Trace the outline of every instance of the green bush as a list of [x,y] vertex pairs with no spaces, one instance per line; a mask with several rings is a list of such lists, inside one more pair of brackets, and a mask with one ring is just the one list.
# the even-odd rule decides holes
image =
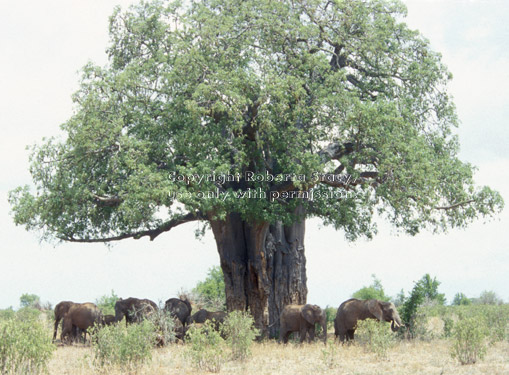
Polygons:
[[444,320],[444,336],[445,338],[449,338],[453,336],[454,320],[450,317],[445,317]]
[[122,324],[116,324],[109,326],[102,327],[93,334],[92,340],[94,351],[94,361],[95,365],[102,368],[106,368],[112,366],[118,366],[127,371],[139,368],[143,364],[151,359],[151,351],[155,344],[155,327],[153,323],[145,319],[142,323],[132,324],[126,327]]
[[487,306],[484,310],[484,315],[488,324],[487,324],[490,341],[492,343],[509,339],[509,316],[505,314],[503,309],[497,307],[499,306]]
[[20,297],[20,307],[23,308],[30,307],[36,309],[40,308],[41,306],[40,297],[34,294],[30,294],[26,293]]
[[115,294],[113,290],[112,290],[110,295],[104,295],[98,298],[97,298],[95,303],[100,310],[101,310],[104,315],[115,315],[115,305],[119,297]]
[[186,354],[191,361],[193,366],[200,370],[203,370],[211,372],[219,372],[223,363],[226,361],[227,357],[225,346],[225,342],[220,333],[216,331],[214,325],[211,321],[208,321],[200,326],[191,326],[187,333],[187,338],[188,344],[186,347]]
[[23,374],[38,374],[47,372],[47,364],[50,359],[53,352],[56,348],[52,343],[50,331],[45,328],[41,321],[25,319],[9,319],[0,322],[0,373],[6,375]]
[[232,358],[235,360],[245,360],[251,353],[250,349],[253,342],[259,332],[254,326],[254,321],[251,315],[247,312],[233,311],[226,318],[221,329],[226,339],[226,340],[232,351]]
[[453,300],[452,305],[468,305],[472,304],[472,301],[463,293],[456,293]]
[[9,307],[9,308],[1,310],[0,311],[0,321],[14,318],[16,313],[15,312],[12,307]]
[[[157,342],[158,346],[163,346],[176,341],[176,335],[175,331],[176,325],[175,321],[170,312],[163,309],[158,309],[151,314],[148,318],[154,325],[156,330]],[[182,330],[184,329],[180,324]]]
[[[473,304],[471,305],[441,306],[433,306],[421,307],[418,309],[416,323],[417,330],[423,324],[423,320],[427,320],[431,317],[439,317],[444,323],[444,329],[443,336],[447,338],[452,336],[454,322],[468,318],[472,318],[486,323],[488,335],[491,343],[509,339],[509,304],[499,305],[479,305]],[[419,337],[419,331],[416,336]]]
[[222,270],[220,266],[214,266],[208,270],[207,278],[203,281],[200,281],[192,291],[193,299],[204,308],[214,311],[219,310],[224,310],[226,306],[226,299],[224,279]]
[[25,307],[18,310],[17,310],[15,315],[17,320],[28,321],[32,321],[39,320],[39,319],[41,315],[41,311],[31,307]]
[[356,338],[357,342],[364,346],[369,351],[375,353],[378,358],[386,359],[388,349],[394,346],[396,342],[396,338],[392,333],[388,324],[372,319],[368,319],[357,322]]
[[451,353],[451,356],[459,360],[461,364],[474,364],[485,356],[487,347],[486,341],[488,333],[486,326],[482,320],[475,318],[466,318],[456,323],[453,330],[453,345]]
[[385,294],[381,281],[377,278],[375,274],[372,274],[371,276],[373,280],[372,284],[369,286],[365,286],[359,290],[355,292],[352,296],[353,298],[362,299],[375,299],[383,301],[389,301],[390,297]]
[[431,278],[430,274],[425,274],[421,279],[414,283],[413,289],[409,297],[405,299],[399,310],[400,315],[404,323],[408,326],[411,337],[414,337],[420,333],[416,331],[416,322],[418,309],[423,305],[442,306],[445,304],[445,298],[444,294],[438,293],[438,287],[441,283],[435,279],[437,278]]
[[[327,326],[329,327],[333,327],[335,317],[336,317],[337,312],[337,308],[336,307],[332,307],[328,306],[325,309],[327,322]],[[328,331],[329,332],[330,332],[329,328]]]

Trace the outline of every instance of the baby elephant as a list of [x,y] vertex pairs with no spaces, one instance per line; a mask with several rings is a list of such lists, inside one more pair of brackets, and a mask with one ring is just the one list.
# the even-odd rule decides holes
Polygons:
[[292,332],[300,332],[300,342],[302,343],[308,335],[308,342],[314,341],[315,331],[315,324],[317,323],[321,325],[323,332],[323,339],[325,343],[327,339],[327,325],[326,312],[316,305],[307,304],[305,305],[288,305],[284,308],[280,318],[280,340],[287,344],[289,336]]
[[365,300],[353,299],[349,299],[341,304],[338,309],[334,320],[335,336],[342,342],[354,339],[354,334],[358,320],[375,319],[382,321],[392,322],[391,327],[392,331],[397,331],[402,324],[401,320],[394,304],[390,302],[385,302],[374,299]]

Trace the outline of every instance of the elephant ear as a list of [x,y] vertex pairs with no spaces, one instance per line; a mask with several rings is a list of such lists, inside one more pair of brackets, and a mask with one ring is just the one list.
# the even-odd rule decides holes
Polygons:
[[315,315],[316,306],[308,304],[302,307],[301,312],[302,317],[306,320],[309,324],[314,325],[316,320]]
[[383,319],[383,313],[380,301],[373,299],[366,301],[368,310],[373,316],[373,317],[380,321],[384,320]]

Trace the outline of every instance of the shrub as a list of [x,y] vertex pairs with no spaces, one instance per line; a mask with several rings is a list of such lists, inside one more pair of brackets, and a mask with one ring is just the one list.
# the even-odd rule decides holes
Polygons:
[[113,366],[119,366],[124,370],[132,370],[137,368],[147,361],[151,360],[151,350],[154,346],[155,342],[155,328],[152,322],[146,320],[140,323],[130,325],[126,327],[122,324],[116,324],[109,326],[102,327],[93,334],[92,340],[94,351],[94,361],[95,365],[103,368]]
[[222,327],[222,331],[232,351],[232,358],[235,360],[242,360],[248,357],[251,353],[250,349],[253,342],[259,332],[254,326],[254,321],[251,315],[247,312],[233,311],[226,318]]
[[110,295],[104,295],[96,299],[96,304],[101,311],[102,311],[104,315],[115,315],[115,304],[119,297],[115,294],[113,290],[112,290]]
[[[148,319],[153,323],[156,331],[157,340],[157,344],[160,346],[175,342],[176,338],[176,334],[175,331],[176,325],[175,321],[170,312],[163,309],[158,309],[150,315]],[[181,323],[180,325],[181,329],[183,330]]]
[[322,361],[326,368],[331,369],[332,369],[338,366],[338,345],[331,339],[329,339],[326,346],[322,349]]
[[1,310],[0,311],[0,321],[14,318],[16,313],[15,312],[12,307],[9,307],[9,308]]
[[494,291],[488,291],[486,290],[481,293],[479,298],[473,300],[474,303],[484,305],[499,305],[503,304],[503,300],[500,298],[498,296]]
[[331,326],[333,326],[334,320],[336,316],[337,312],[337,308],[335,307],[333,307],[327,306],[325,309],[327,319],[327,323],[328,327]]
[[20,297],[20,307],[23,308],[30,307],[36,309],[40,309],[41,307],[40,297],[34,294],[30,294],[26,293]]
[[[416,313],[413,320],[412,334],[413,338],[425,341],[429,341],[444,337],[446,330],[446,318],[444,318],[444,314],[440,314],[438,315],[432,314],[428,308],[419,308]],[[449,331],[452,327],[448,327]]]
[[400,309],[400,315],[403,321],[409,328],[410,333],[413,338],[416,335],[415,326],[417,315],[417,311],[420,306],[424,304],[429,305],[445,305],[445,298],[444,294],[438,293],[438,287],[441,283],[434,278],[432,279],[429,274],[425,274],[419,281],[415,282],[414,287],[408,299],[405,300]]
[[453,345],[451,353],[451,356],[458,359],[462,365],[475,363],[479,360],[483,358],[486,352],[486,344],[487,330],[485,325],[481,319],[474,318],[466,318],[456,323],[453,329]]
[[208,321],[200,326],[191,326],[187,333],[188,343],[186,347],[186,354],[196,368],[211,372],[219,372],[223,363],[227,357],[225,349],[225,341],[215,329],[214,324],[210,321]]
[[453,305],[468,305],[472,304],[472,302],[465,294],[461,293],[457,293],[454,297],[452,304]]
[[41,316],[41,311],[31,307],[23,307],[25,308],[20,308],[16,313],[15,315],[17,320],[28,321],[32,321],[39,320]]
[[0,374],[37,374],[47,372],[47,364],[53,352],[56,348],[52,343],[50,331],[46,329],[40,321],[36,320],[22,319],[9,319],[4,321],[0,321]]
[[435,306],[419,307],[417,315],[417,329],[419,325],[419,319],[421,315],[428,317],[438,317],[444,321],[444,337],[451,337],[454,323],[465,318],[473,318],[479,321],[484,321],[487,328],[488,335],[491,343],[509,339],[509,304],[501,305],[486,305],[473,304],[469,305],[445,306]]
[[392,334],[388,325],[373,319],[366,319],[357,323],[357,338],[356,340],[368,350],[376,354],[376,356],[383,359],[387,358],[387,353],[388,349],[394,346],[396,342],[394,335]]
[[222,270],[219,266],[214,266],[208,270],[207,278],[203,281],[200,281],[192,291],[193,299],[204,308],[211,310],[221,310],[225,309],[226,301],[224,278]]
[[454,325],[454,320],[450,317],[445,317],[444,320],[444,336],[445,338],[449,338],[452,337],[453,333]]
[[483,315],[486,319],[489,338],[491,343],[502,341],[508,338],[509,330],[509,318],[502,308],[498,308],[498,306],[485,306],[485,309],[483,309]]

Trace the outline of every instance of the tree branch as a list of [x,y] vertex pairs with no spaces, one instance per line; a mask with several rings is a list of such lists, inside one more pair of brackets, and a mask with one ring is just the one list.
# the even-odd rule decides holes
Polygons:
[[336,142],[328,145],[317,153],[323,158],[339,160],[343,156],[354,152],[354,145],[352,142],[348,142],[341,144]]
[[119,197],[117,196],[113,196],[105,197],[94,194],[93,196],[96,203],[102,206],[113,207],[115,207],[121,204],[123,200]]
[[202,216],[200,213],[189,213],[189,214],[170,220],[164,223],[159,227],[154,229],[148,230],[132,233],[127,233],[116,236],[103,238],[84,238],[64,237],[57,237],[61,240],[70,242],[83,243],[90,243],[109,242],[118,241],[129,238],[138,239],[148,236],[152,242],[156,237],[165,232],[169,231],[173,228],[179,225],[194,221],[201,220]]
[[339,188],[343,188],[348,190],[350,187],[365,184],[375,184],[379,183],[378,178],[379,175],[378,172],[361,172],[358,179],[352,179],[350,175],[340,175],[326,174],[322,175],[318,182],[322,183],[326,185]]
[[474,199],[470,199],[472,200],[469,200],[461,202],[448,206],[440,206],[434,207],[434,209],[441,210],[448,210],[457,208],[471,203],[476,201]]

